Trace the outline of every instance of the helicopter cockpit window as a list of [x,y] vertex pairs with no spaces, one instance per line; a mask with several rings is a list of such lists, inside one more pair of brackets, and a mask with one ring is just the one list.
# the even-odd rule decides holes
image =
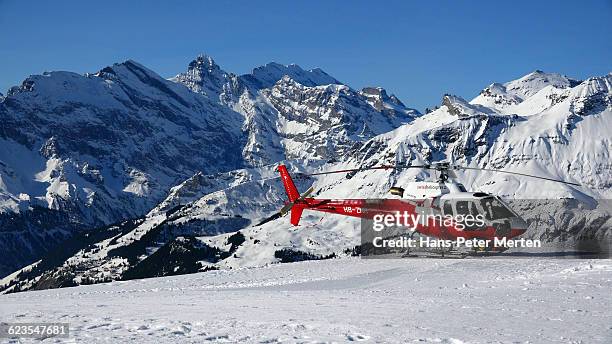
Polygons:
[[456,206],[456,210],[458,215],[469,215],[470,213],[469,207],[468,203],[470,202],[461,200],[462,201],[457,201]]
[[446,201],[443,206],[444,214],[447,215],[453,215],[452,205],[450,201]]
[[471,202],[469,203],[470,207],[470,212],[473,216],[477,216],[479,215],[479,211],[477,207],[475,202]]
[[490,220],[504,219],[505,218],[514,217],[515,215],[508,209],[498,200],[492,197],[482,198],[480,201],[485,213],[485,217]]

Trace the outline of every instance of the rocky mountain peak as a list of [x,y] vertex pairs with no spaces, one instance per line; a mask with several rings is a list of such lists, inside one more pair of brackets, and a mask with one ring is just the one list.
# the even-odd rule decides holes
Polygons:
[[406,106],[399,100],[401,99],[397,98],[394,94],[392,94],[389,96],[389,100],[393,103],[400,106]]
[[[106,66],[96,73],[92,74],[94,76],[104,78],[114,78],[110,76],[118,77],[121,73],[126,74],[127,71],[132,73],[137,72],[143,75],[151,76],[162,79],[155,72],[149,69],[136,61],[129,59],[123,62],[115,63],[110,66]],[[57,73],[56,71],[51,73]]]
[[217,65],[212,57],[205,54],[200,54],[194,60],[189,63],[189,69],[196,69],[202,72],[213,73],[222,69]]
[[562,90],[574,87],[581,82],[557,73],[547,73],[540,70],[536,70],[518,79],[503,83],[493,83],[481,91],[479,95],[469,103],[482,105],[504,112],[514,108],[536,94],[546,88],[548,93],[560,93],[553,90]]
[[362,89],[361,94],[367,98],[375,104],[374,106],[380,109],[384,103],[391,103],[402,107],[406,106],[394,95],[388,95],[386,90],[381,87],[366,87]]
[[201,54],[189,63],[187,71],[176,76],[170,80],[184,85],[194,92],[202,94],[215,101],[220,101],[224,92],[224,88],[235,76],[227,73],[208,55]]
[[234,104],[238,102],[241,95],[246,91],[255,96],[260,90],[272,87],[285,76],[297,83],[308,87],[333,84],[340,84],[340,82],[326,73],[320,68],[305,70],[296,64],[283,65],[275,62],[271,62],[259,67],[254,68],[251,73],[240,75],[225,72],[209,55],[198,55],[189,65],[186,72],[179,74],[170,80],[184,85],[194,92],[202,94],[213,100],[226,104]]
[[598,113],[607,110],[612,110],[612,73],[605,76],[597,77],[593,77],[586,80],[579,85],[573,88],[569,94],[565,96],[571,98],[571,111],[576,114],[583,116]]
[[443,96],[442,102],[442,106],[445,106],[450,114],[455,116],[462,117],[470,117],[475,115],[492,114],[495,112],[490,109],[485,107],[477,104],[471,104],[461,97],[455,95],[447,94]]
[[389,98],[385,89],[381,87],[364,87],[362,90],[362,94],[366,95],[367,96],[373,96],[377,97],[381,99],[385,99],[385,100]]
[[578,84],[579,82],[557,73],[546,73],[540,70],[537,70],[516,80],[511,81],[504,84],[507,93],[518,96],[523,100],[533,95],[545,87],[550,86],[561,88],[565,88],[572,87]]
[[243,75],[240,77],[257,88],[268,88],[272,86],[285,75],[305,86],[317,86],[331,84],[342,84],[340,82],[319,68],[317,68],[310,70],[305,70],[296,64],[284,65],[274,62],[272,62],[265,65],[253,69],[252,73]]
[[301,84],[301,83],[294,79],[289,75],[283,75],[281,79],[276,82],[273,86],[274,87],[294,86],[305,86]]
[[392,118],[397,117],[403,118],[407,122],[409,117],[411,118],[421,115],[418,111],[414,109],[406,107],[395,95],[389,95],[385,89],[381,87],[365,87],[359,92],[373,108]]

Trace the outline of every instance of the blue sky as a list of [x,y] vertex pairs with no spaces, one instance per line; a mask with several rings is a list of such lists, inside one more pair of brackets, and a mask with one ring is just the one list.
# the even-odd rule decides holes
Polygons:
[[383,87],[399,96],[406,104],[420,109],[439,104],[443,93],[452,93],[470,99],[491,82],[512,80],[536,69],[565,74],[579,79],[612,72],[612,1],[391,1],[387,2],[361,1],[85,1],[0,1],[0,92],[4,93],[10,86],[18,84],[27,76],[49,70],[68,70],[81,73],[94,72],[105,66],[131,58],[167,77],[177,74],[199,53],[208,53],[226,70],[241,74],[267,62],[296,63],[305,68],[320,67],[338,79],[355,88],[373,85]]

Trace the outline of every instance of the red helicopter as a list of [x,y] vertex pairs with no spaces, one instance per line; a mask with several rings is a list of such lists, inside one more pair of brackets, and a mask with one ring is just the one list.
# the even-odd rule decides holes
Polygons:
[[[526,222],[497,196],[481,192],[468,192],[464,186],[456,180],[455,170],[473,170],[505,173],[541,179],[578,186],[579,184],[543,177],[508,171],[451,165],[447,162],[428,165],[385,165],[363,168],[339,170],[309,174],[299,174],[300,178],[337,173],[354,173],[367,170],[427,169],[437,171],[439,176],[436,182],[411,182],[404,188],[395,186],[390,189],[391,194],[400,197],[387,199],[321,199],[309,197],[314,190],[312,187],[300,195],[285,165],[278,165],[278,170],[289,200],[280,211],[261,223],[275,219],[290,213],[290,223],[297,227],[305,209],[366,219],[380,219],[386,216],[394,216],[400,220],[407,220],[402,225],[411,227],[413,232],[429,237],[448,240],[455,240],[459,238],[484,240],[488,243],[496,238],[510,239],[525,233],[528,226]],[[464,218],[470,216],[481,219],[470,223],[459,223],[457,216]],[[497,251],[495,247],[487,247],[487,250]]]

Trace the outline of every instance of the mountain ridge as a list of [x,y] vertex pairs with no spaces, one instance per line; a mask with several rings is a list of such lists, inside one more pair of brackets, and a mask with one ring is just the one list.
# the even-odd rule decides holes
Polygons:
[[[345,218],[304,213],[304,228],[294,231],[282,218],[257,227],[259,221],[278,210],[285,198],[283,187],[275,177],[274,166],[282,160],[295,172],[310,172],[336,168],[370,166],[382,163],[430,163],[443,160],[478,167],[508,169],[574,181],[587,185],[589,190],[553,185],[540,197],[588,200],[611,197],[612,177],[609,155],[612,139],[606,130],[612,118],[611,75],[590,78],[578,84],[555,77],[529,74],[515,83],[524,88],[509,87],[516,94],[521,94],[511,106],[483,105],[478,97],[469,102],[457,96],[445,95],[438,109],[423,115],[409,108],[381,88],[367,88],[359,91],[337,83],[308,86],[285,74],[267,88],[258,89],[256,83],[245,85],[239,76],[224,72],[211,58],[197,57],[188,69],[198,65],[209,74],[184,74],[183,78],[161,80],[135,64],[99,72],[106,88],[116,85],[115,75],[130,72],[127,87],[130,97],[119,98],[126,103],[136,101],[149,107],[154,98],[179,109],[185,106],[179,100],[191,99],[232,118],[230,131],[240,144],[225,141],[236,158],[234,167],[210,166],[205,171],[182,168],[184,178],[168,183],[165,193],[140,212],[136,219],[100,227],[91,234],[101,239],[76,248],[65,260],[47,264],[48,259],[25,268],[23,275],[3,280],[12,291],[95,281],[115,280],[153,270],[162,253],[170,255],[171,247],[195,251],[188,266],[176,266],[177,271],[192,272],[208,269],[253,266],[295,259],[351,255],[357,245],[358,224]],[[357,176],[331,176],[314,180],[297,180],[300,191],[314,185],[317,197],[343,198],[385,197],[389,186],[432,177],[425,171],[389,172],[362,172]],[[533,190],[543,190],[537,182],[486,173],[464,173],[465,186],[510,198],[533,197]],[[45,141],[38,159],[45,164],[42,182],[70,180],[70,175],[54,176],[58,169],[43,160],[71,165],[72,161],[62,161],[61,139]],[[147,176],[136,174],[127,177],[130,194],[146,194]],[[7,197],[23,209],[29,208],[26,199],[36,199],[36,194],[12,190]],[[94,166],[77,164],[82,174],[94,181],[107,175]],[[605,212],[584,220],[601,226],[600,235],[609,235]],[[0,153],[0,175],[4,182],[10,174],[6,166],[15,166],[15,162]],[[183,121],[177,112],[160,113],[173,123]],[[568,233],[558,231],[547,234],[549,240],[557,240]],[[17,143],[11,143],[11,153],[24,148]],[[575,236],[583,233],[573,224],[569,228]],[[24,82],[24,93],[37,85]],[[4,141],[12,132],[5,129],[0,136]],[[154,258],[146,260],[163,247],[167,247]],[[152,91],[143,95],[142,88],[150,87]],[[545,235],[539,230],[532,230],[533,235]],[[141,88],[128,87],[135,81]],[[59,203],[67,199],[54,197]]]

